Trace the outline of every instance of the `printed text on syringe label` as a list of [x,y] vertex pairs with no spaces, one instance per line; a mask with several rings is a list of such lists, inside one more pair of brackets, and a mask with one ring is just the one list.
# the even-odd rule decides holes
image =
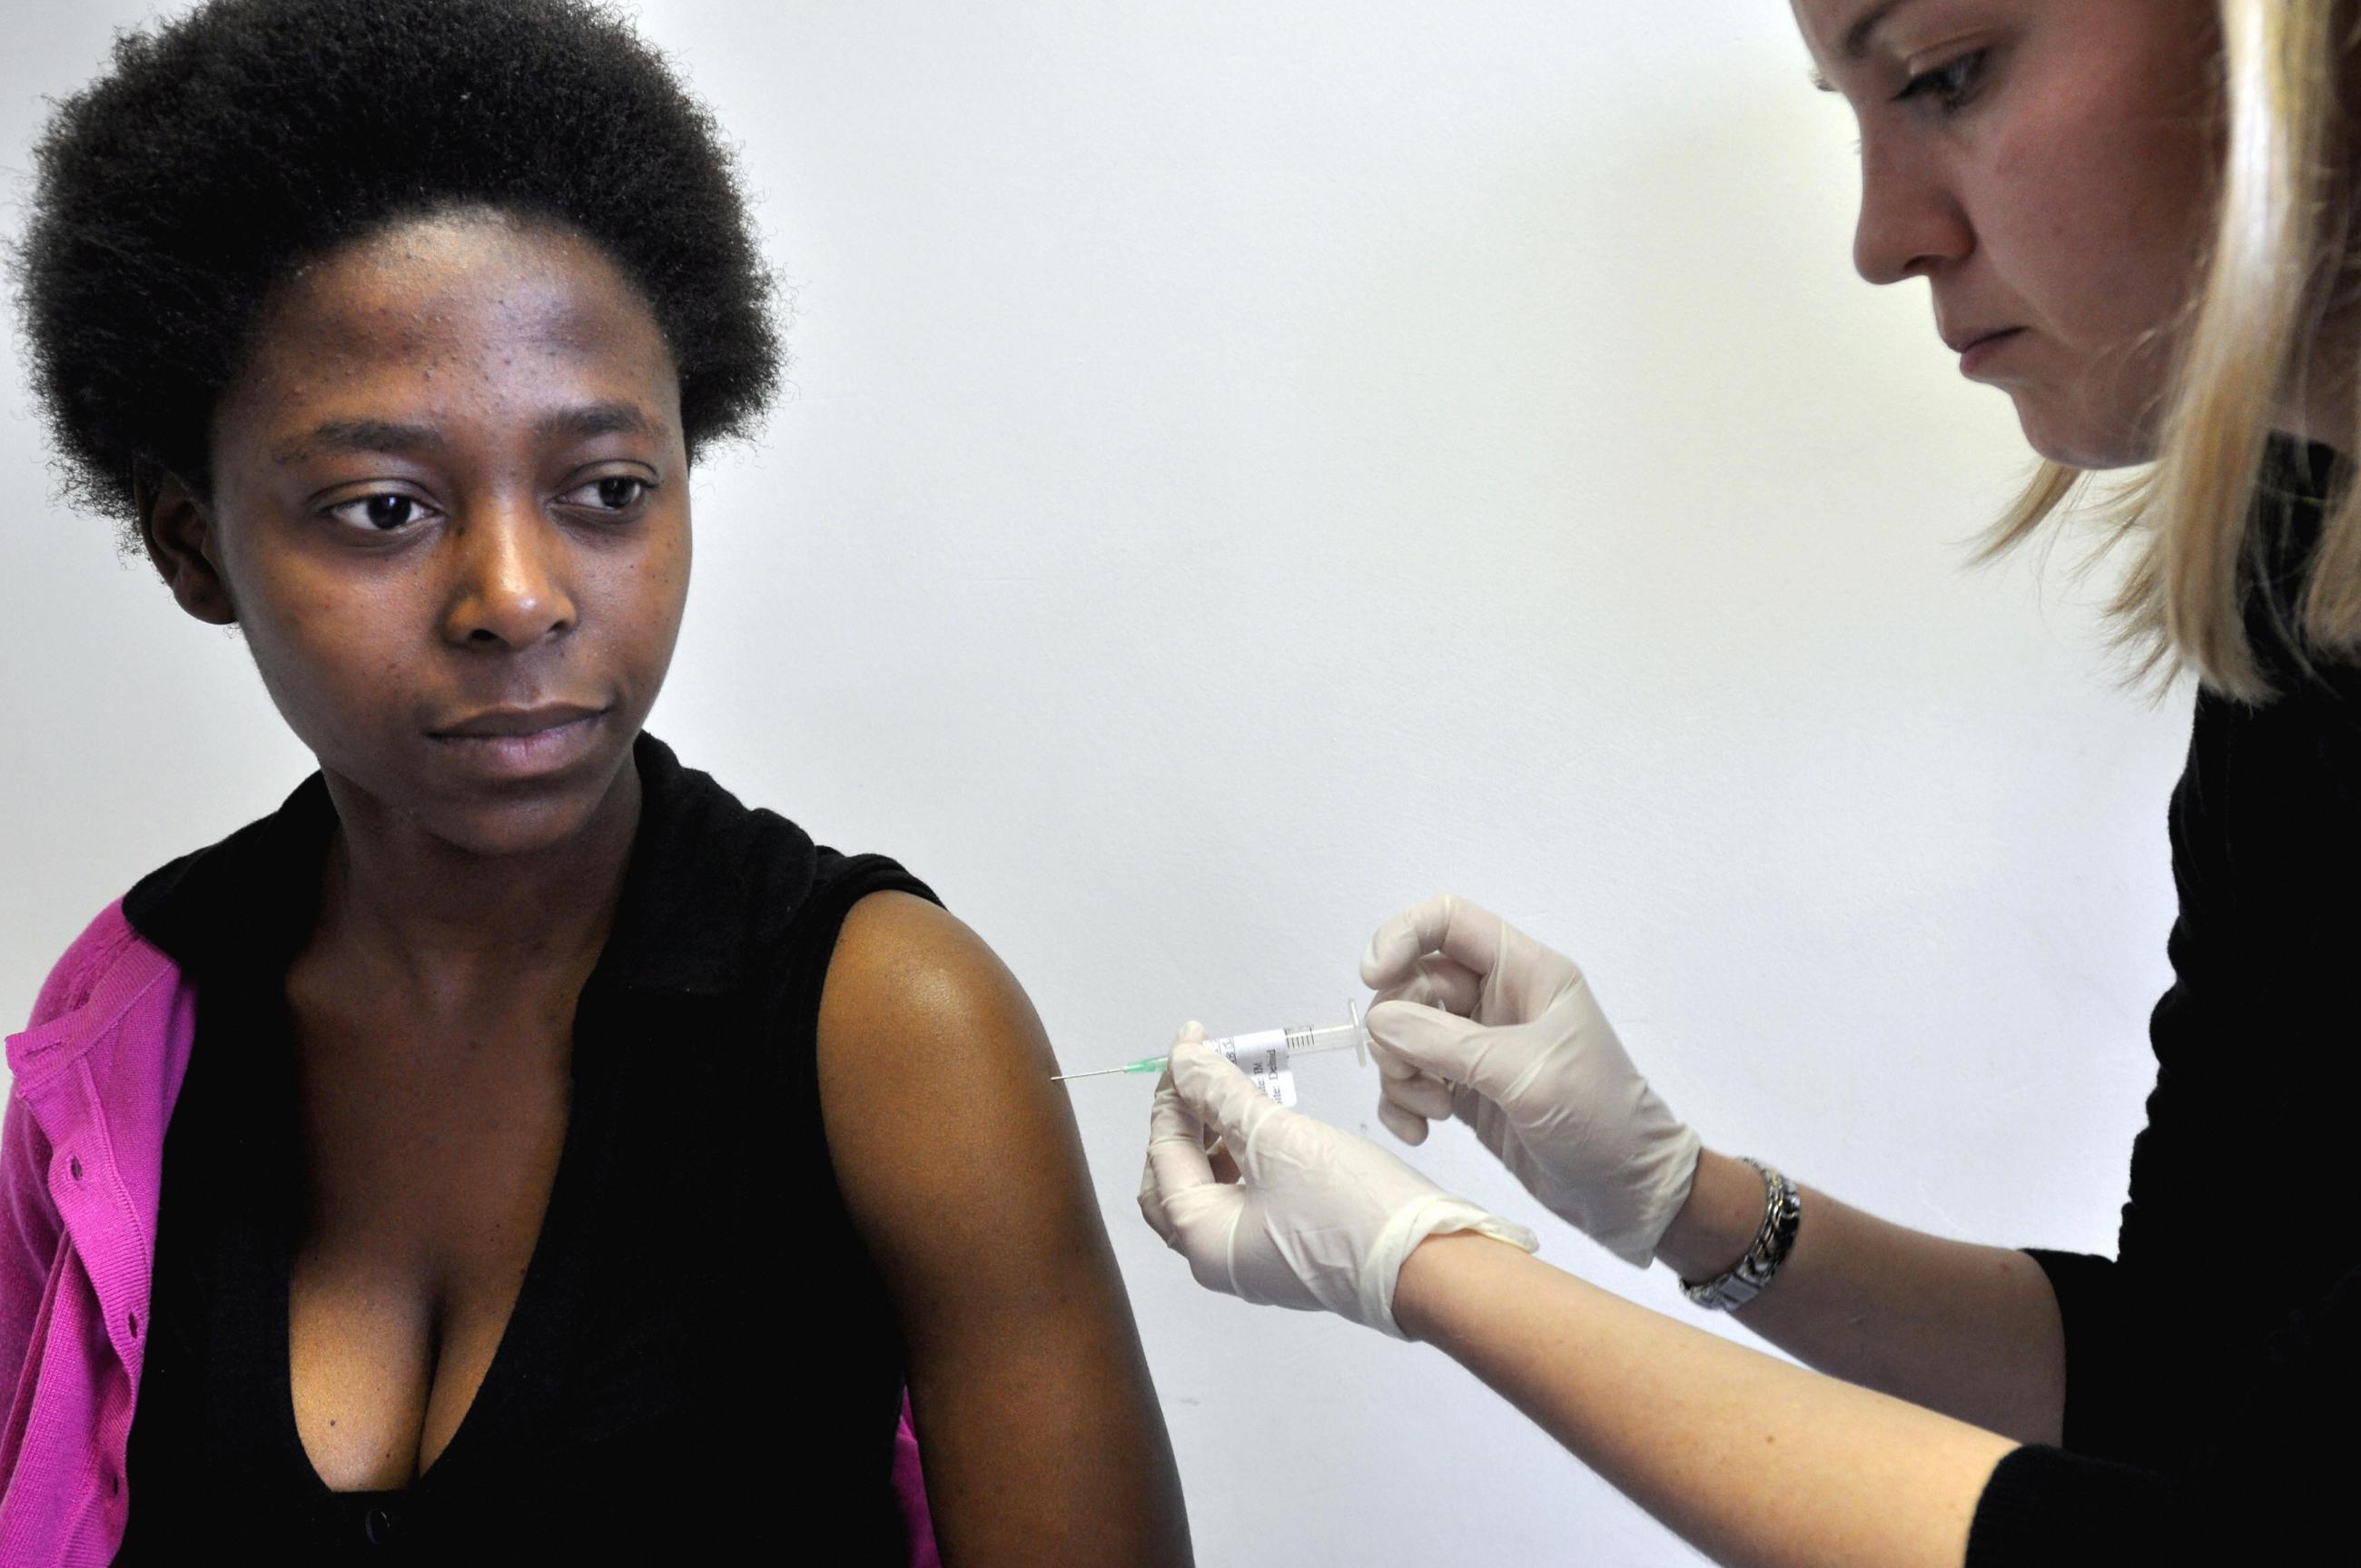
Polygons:
[[1294,1078],[1288,1065],[1288,1030],[1274,1029],[1230,1037],[1206,1040],[1207,1047],[1227,1058],[1246,1072],[1267,1096],[1283,1107],[1292,1108],[1297,1101]]

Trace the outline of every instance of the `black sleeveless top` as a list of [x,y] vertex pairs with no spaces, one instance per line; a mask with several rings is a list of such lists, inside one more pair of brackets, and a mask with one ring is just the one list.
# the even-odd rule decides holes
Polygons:
[[617,916],[575,1016],[570,1114],[544,1221],[510,1321],[475,1401],[445,1450],[410,1488],[391,1493],[331,1493],[309,1463],[294,1423],[289,1367],[288,1278],[305,1190],[284,978],[313,922],[335,812],[317,773],[271,816],[144,879],[124,901],[126,918],[196,980],[196,1038],[166,1139],[149,1336],[128,1449],[129,1526],[117,1563],[304,1561],[786,1561],[819,1545],[829,1563],[902,1563],[906,1549],[889,1476],[904,1371],[890,1300],[839,1194],[822,1128],[816,1065],[818,1000],[842,918],[859,898],[883,889],[933,895],[890,860],[838,855],[770,811],[752,810],[644,733],[634,744],[643,801]]

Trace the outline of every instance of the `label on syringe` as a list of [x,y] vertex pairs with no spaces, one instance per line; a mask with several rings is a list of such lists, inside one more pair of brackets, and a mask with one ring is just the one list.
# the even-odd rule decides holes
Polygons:
[[1258,1088],[1277,1104],[1291,1109],[1296,1103],[1295,1081],[1288,1065],[1288,1030],[1275,1029],[1204,1041],[1206,1046],[1232,1061],[1250,1077]]

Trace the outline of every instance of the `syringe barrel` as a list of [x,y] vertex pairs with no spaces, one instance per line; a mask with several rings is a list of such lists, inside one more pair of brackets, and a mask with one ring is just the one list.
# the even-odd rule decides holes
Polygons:
[[1273,1073],[1286,1069],[1291,1031],[1281,1028],[1205,1040],[1205,1046],[1226,1058],[1250,1075]]
[[1367,1033],[1357,1003],[1347,1002],[1350,1023],[1327,1025],[1279,1028],[1208,1040],[1204,1043],[1251,1074],[1285,1069],[1290,1056],[1352,1048],[1365,1066],[1367,1061]]

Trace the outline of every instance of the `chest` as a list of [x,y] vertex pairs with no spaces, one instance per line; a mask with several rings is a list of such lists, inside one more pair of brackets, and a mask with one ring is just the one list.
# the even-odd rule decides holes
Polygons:
[[[168,1146],[153,1324],[132,1440],[133,1515],[161,1561],[181,1562],[204,1541],[275,1561],[324,1561],[390,1508],[423,1561],[447,1534],[469,1559],[741,1561],[722,1541],[741,1522],[774,1530],[778,1507],[819,1508],[836,1530],[901,1539],[886,1483],[904,1373],[892,1305],[835,1190],[816,1102],[804,1091],[809,1041],[796,992],[696,1000],[587,983],[565,1031],[545,1031],[541,1069],[492,1073],[460,1052],[377,1074],[291,1006],[292,977],[207,992]],[[499,1191],[522,1192],[535,1219],[500,1222]],[[430,1266],[425,1259],[502,1257],[506,1268]],[[506,1036],[491,1059],[530,1063],[535,1054]]]
[[2345,704],[2300,691],[2257,711],[2210,697],[2202,700],[2190,765],[2175,792],[2173,807],[2175,864],[2186,922],[2203,940],[2202,957],[2275,994],[2312,1008],[2338,997],[2361,923],[2347,891],[2361,875],[2361,717]]
[[484,1382],[519,1299],[557,1179],[570,1113],[569,1034],[538,1014],[478,1032],[458,1033],[390,1014],[313,1012],[294,1007],[296,1083],[305,1190],[288,1277],[289,1378],[298,1433],[315,1471],[332,1490],[374,1490],[405,1486],[431,1466],[458,1431]]

